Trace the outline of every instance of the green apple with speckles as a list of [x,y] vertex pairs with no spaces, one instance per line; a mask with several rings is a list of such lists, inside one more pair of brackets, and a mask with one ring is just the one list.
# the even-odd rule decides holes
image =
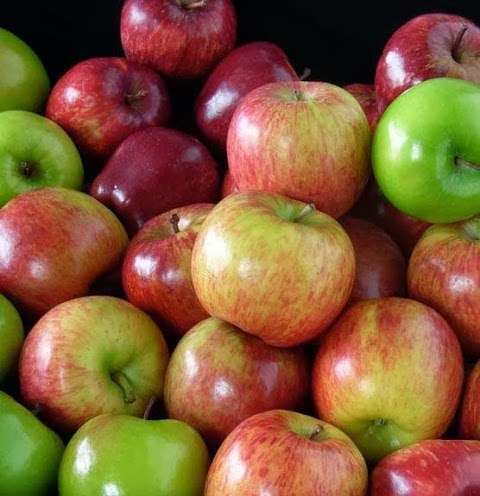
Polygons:
[[395,100],[388,108],[379,123],[374,138],[372,156],[375,176],[382,191],[389,201],[404,213],[431,223],[448,223],[466,219],[480,213],[480,86],[463,80],[446,78],[439,78],[426,81],[410,89]]
[[22,346],[24,334],[22,321],[17,311],[10,301],[0,294],[0,383],[4,378],[16,362]]

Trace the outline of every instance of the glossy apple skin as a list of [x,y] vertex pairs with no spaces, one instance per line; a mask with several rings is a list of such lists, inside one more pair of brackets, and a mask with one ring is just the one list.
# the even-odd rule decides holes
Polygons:
[[56,307],[46,314],[33,328],[27,337],[21,355],[19,369],[21,392],[25,402],[30,407],[39,409],[40,415],[52,425],[65,432],[72,432],[95,416],[108,413],[123,413],[142,417],[152,397],[162,398],[164,377],[168,359],[168,350],[160,329],[147,315],[124,300],[106,296],[90,296],[69,301]]
[[150,219],[172,209],[196,203],[214,203],[217,199],[220,179],[217,164],[205,146],[198,140],[182,132],[164,128],[148,128],[132,135],[122,143],[92,184],[90,191],[91,195],[112,209],[122,220],[130,232],[134,233]]
[[403,296],[405,292],[406,266],[405,258],[397,244],[381,229],[372,223],[365,220],[352,217],[344,217],[340,223],[351,239],[356,255],[356,276],[351,298],[352,302],[369,299],[393,296]]
[[344,313],[326,336],[317,353],[312,376],[314,402],[320,418],[340,428],[352,438],[368,461],[376,461],[394,451],[422,440],[439,437],[445,432],[455,413],[461,393],[464,371],[460,346],[454,333],[447,323],[437,312],[418,302],[400,298],[384,298],[357,303]]
[[231,171],[227,171],[222,184],[222,190],[221,195],[223,199],[233,193],[237,193],[239,192],[234,180],[230,172]]
[[109,57],[89,59],[79,63],[73,67],[56,83],[49,97],[46,112],[47,117],[58,123],[73,139],[83,153],[97,159],[104,159],[111,155],[119,144],[132,133],[144,128],[163,125],[168,122],[171,112],[170,101],[165,84],[160,76],[150,69],[122,58]]
[[287,349],[275,348],[266,344],[258,338],[244,333],[230,324],[214,318],[210,318],[200,323],[193,328],[181,339],[173,353],[167,371],[165,386],[165,405],[169,417],[184,421],[198,430],[210,446],[218,447],[228,434],[244,420],[255,414],[273,409],[295,409],[301,407],[309,391],[309,372],[306,354],[301,349]]
[[[375,87],[381,111],[407,89],[425,80],[434,78],[445,77],[464,79],[480,84],[480,67],[478,61],[480,50],[480,29],[469,20],[459,16],[437,13],[418,16],[399,28],[392,36],[385,47],[376,69]],[[454,48],[457,40],[465,28],[467,28],[458,47]]]
[[335,220],[305,204],[279,195],[257,192],[232,194],[220,202],[205,220],[194,247],[192,258],[192,276],[195,289],[200,302],[210,315],[231,323],[245,332],[256,335],[272,346],[291,347],[309,341],[321,334],[339,314],[349,299],[353,285],[355,272],[355,256],[351,242],[346,233]]
[[124,51],[128,59],[144,64],[172,78],[195,78],[204,75],[219,61],[234,48],[236,40],[236,15],[233,3],[229,0],[127,0],[124,4],[121,17],[121,38]]
[[60,188],[44,188],[25,193],[16,197],[0,210],[0,237],[2,244],[0,255],[0,291],[19,305],[20,309],[37,316],[41,315],[60,303],[87,294],[90,286],[97,278],[113,269],[120,262],[128,242],[126,232],[114,214],[97,201],[84,193]]
[[378,107],[377,99],[374,85],[368,84],[355,83],[347,85],[343,88],[355,97],[364,111],[372,131],[374,131],[381,114]]
[[371,480],[371,496],[434,496],[473,495],[480,494],[480,442],[463,440],[433,440],[424,441],[386,457],[378,464],[373,472]]
[[[180,337],[202,320],[207,319],[208,315],[199,302],[193,287],[191,272],[191,255],[198,232],[204,220],[213,207],[213,204],[196,204],[176,209],[151,219],[131,241],[124,260],[122,272],[123,287],[129,301],[155,318],[159,322],[163,322]],[[178,216],[178,234],[172,224],[173,215]]]
[[213,461],[208,474],[205,492],[205,496],[239,496],[269,494],[280,496],[302,495],[321,496],[364,496],[367,490],[368,474],[365,462],[352,441],[342,432],[333,426],[314,418],[294,412],[282,410],[274,410],[256,415],[246,420],[231,433],[219,449]]
[[466,354],[477,357],[480,355],[480,216],[467,221],[453,224],[436,225],[429,228],[418,243],[409,262],[408,275],[408,289],[411,297],[428,305],[435,309],[446,318],[456,333]]
[[480,110],[480,86],[467,81],[448,78],[440,78],[423,82],[401,95],[388,108],[377,126],[372,149],[373,170],[379,187],[390,202],[403,212],[427,222],[446,223],[463,220],[480,212],[480,128],[477,123]]
[[24,330],[22,321],[18,312],[12,304],[7,298],[0,294],[0,385],[8,372],[16,365],[23,342],[24,336]]
[[346,213],[360,196],[369,176],[370,130],[364,113],[355,98],[342,88],[326,83],[302,82],[270,83],[256,89],[244,98],[235,112],[229,129],[227,147],[230,171],[240,191],[259,190],[280,194],[309,203],[314,203],[317,209],[336,218]]
[[479,361],[469,375],[463,397],[463,402],[460,420],[460,430],[461,436],[467,439],[473,439],[480,440],[480,361]]
[[209,462],[208,451],[200,435],[188,425],[174,420],[145,420],[125,415],[104,415],[91,420],[81,427],[68,444],[61,464],[59,478],[59,487],[61,496],[87,496],[105,494],[155,496],[165,496],[182,495],[201,496]]
[[253,42],[240,47],[234,50],[218,64],[207,80],[196,102],[196,119],[197,125],[207,139],[221,149],[226,149],[228,129],[235,110],[242,99],[253,90],[268,83],[287,81],[298,81],[298,77],[282,49],[273,43],[261,42]]

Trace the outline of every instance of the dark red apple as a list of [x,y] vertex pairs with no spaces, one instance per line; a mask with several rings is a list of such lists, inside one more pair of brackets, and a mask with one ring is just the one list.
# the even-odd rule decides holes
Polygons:
[[467,439],[473,439],[480,440],[480,361],[478,361],[476,365],[469,375],[464,393],[463,402],[460,420],[460,432],[463,437]]
[[225,197],[230,195],[230,194],[238,192],[238,189],[232,176],[230,172],[228,170],[224,178],[222,185],[222,189],[221,194],[222,198],[226,198]]
[[228,129],[234,112],[242,98],[254,89],[268,83],[284,81],[293,81],[299,79],[283,50],[275,44],[263,42],[254,42],[235,49],[216,67],[209,77],[196,103],[196,118],[198,127],[208,139],[221,149],[225,149],[226,145]]
[[234,47],[236,40],[236,14],[231,0],[125,0],[121,17],[121,38],[124,51],[128,59],[144,64],[170,77],[179,78],[192,78],[204,75]]
[[381,115],[379,111],[374,85],[368,84],[354,83],[343,87],[354,96],[360,104],[366,115],[372,131],[375,130],[378,121]]
[[217,199],[220,179],[217,164],[205,146],[196,139],[179,131],[163,128],[149,128],[129,136],[118,148],[93,183],[90,191],[93,196],[116,212],[132,234],[142,227],[144,223],[155,216],[175,208],[196,203],[214,203]]

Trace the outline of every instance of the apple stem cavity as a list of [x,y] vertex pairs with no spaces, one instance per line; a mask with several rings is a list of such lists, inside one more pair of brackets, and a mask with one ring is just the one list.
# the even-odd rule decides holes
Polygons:
[[177,0],[177,4],[181,7],[188,10],[192,10],[206,7],[208,3],[208,0]]
[[170,219],[170,224],[172,225],[173,233],[176,234],[180,233],[179,223],[180,221],[178,214],[173,214]]
[[461,53],[459,53],[459,50],[462,42],[465,35],[468,30],[468,26],[467,25],[463,25],[456,38],[452,48],[452,56],[454,60],[458,63],[461,63]]
[[149,401],[144,412],[143,417],[144,420],[149,420],[151,416],[152,411],[158,400],[159,399],[155,396],[153,396]]
[[307,67],[306,67],[303,72],[301,76],[300,75],[300,80],[302,81],[306,81],[311,76],[312,72],[311,68]]
[[136,399],[132,385],[128,378],[123,372],[119,371],[112,374],[111,377],[113,381],[119,386],[123,393],[125,403],[129,404],[134,403]]
[[300,222],[302,221],[312,213],[316,211],[316,205],[312,203],[305,206],[294,220],[296,222]]

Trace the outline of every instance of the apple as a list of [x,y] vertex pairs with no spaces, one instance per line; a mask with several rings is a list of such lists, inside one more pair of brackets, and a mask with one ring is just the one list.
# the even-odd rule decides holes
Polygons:
[[44,425],[29,411],[5,393],[0,391],[0,495],[5,496],[48,496],[56,492],[57,480],[57,472],[63,454],[64,446],[59,436]]
[[49,77],[40,59],[28,45],[14,34],[0,27],[0,66],[2,70],[0,76],[0,112],[10,110],[40,111],[48,95],[50,87]]
[[424,441],[385,457],[375,468],[372,474],[371,496],[436,496],[471,495],[480,494],[480,441],[452,440]]
[[356,301],[375,298],[394,296],[403,296],[405,292],[406,262],[401,250],[388,234],[375,225],[365,220],[352,217],[344,217],[340,223],[351,239],[356,255],[356,276],[351,298],[351,301]]
[[180,337],[198,323],[209,316],[200,304],[193,288],[191,272],[191,257],[194,244],[202,224],[206,217],[213,208],[212,204],[195,204],[176,209],[161,215],[149,221],[133,239],[130,244],[124,260],[122,272],[123,286],[129,301],[139,308],[149,313],[159,322],[164,323]]
[[[418,16],[400,27],[392,36],[385,47],[376,69],[375,87],[381,111],[407,89],[427,79],[446,77],[465,79],[480,84],[480,68],[479,64],[480,42],[480,30],[473,22],[460,16],[438,13],[431,13]],[[423,122],[423,113],[419,113],[422,117],[419,121]]]
[[205,75],[211,68],[233,49],[236,41],[236,31],[237,25],[235,9],[231,0],[126,0],[123,6],[121,17],[121,38],[124,51],[128,59],[144,64],[170,77],[177,78],[194,78]]
[[351,437],[368,461],[376,461],[392,452],[422,440],[440,437],[445,432],[455,413],[460,397],[464,375],[462,354],[457,338],[445,320],[434,310],[416,301],[399,298],[384,298],[357,303],[345,312],[326,336],[317,352],[312,377],[314,402],[320,418],[340,428]]
[[232,176],[230,172],[230,171],[227,170],[222,185],[222,190],[221,195],[223,199],[233,193],[237,193],[238,189]]
[[375,86],[371,84],[354,83],[344,86],[344,89],[355,97],[364,111],[371,128],[373,132],[381,115],[379,110],[375,90]]
[[315,204],[317,209],[334,217],[339,217],[347,212],[359,197],[369,177],[370,129],[364,113],[355,98],[346,91],[332,84],[300,81],[268,84],[254,90],[242,100],[234,114],[229,130],[227,146],[229,166],[232,176],[240,191],[259,190],[282,194],[301,201]]
[[342,432],[333,426],[312,417],[285,410],[275,410],[255,415],[244,421],[229,435],[218,451],[209,470],[204,496],[219,496],[274,495],[278,496],[309,495],[336,496],[340,495],[363,496],[367,493],[368,475],[366,464],[360,453],[351,440]]
[[480,440],[480,361],[479,361],[469,375],[464,393],[463,401],[460,419],[460,431],[462,436],[468,439],[473,439]]
[[106,57],[89,59],[79,63],[72,68],[56,83],[49,97],[46,112],[47,117],[55,121],[69,133],[84,154],[96,159],[104,159],[111,155],[119,144],[128,136],[134,132],[144,128],[166,124],[170,117],[171,110],[169,98],[165,84],[160,76],[150,69],[122,58]]
[[282,49],[273,43],[259,42],[253,42],[240,47],[234,50],[221,61],[209,76],[196,102],[196,117],[197,125],[204,135],[220,149],[226,149],[228,129],[234,112],[241,100],[254,89],[269,83],[284,81],[298,81],[298,77]]
[[445,317],[455,331],[466,355],[480,356],[480,310],[479,306],[480,288],[480,216],[469,220],[453,224],[436,225],[429,228],[418,243],[409,262],[408,273],[408,289],[411,297],[432,307]]
[[[55,186],[76,189],[80,189],[83,181],[83,165],[79,154],[73,142],[61,127],[48,119],[33,113],[22,111],[6,111],[0,113],[0,206],[4,205],[11,199],[19,194],[32,189],[49,186]],[[24,131],[28,129],[28,134]]]
[[480,111],[480,86],[470,82],[447,78],[438,78],[420,83],[396,99],[388,108],[377,126],[372,152],[374,173],[379,186],[389,201],[399,209],[407,214],[431,223],[447,223],[463,220],[480,212],[480,127],[477,122]]
[[13,305],[4,296],[0,294],[0,384],[16,363],[23,343],[24,335],[23,323],[19,314]]
[[108,413],[122,413],[141,416],[152,397],[162,398],[164,377],[168,359],[168,350],[160,329],[147,315],[126,301],[108,296],[90,296],[72,300],[57,306],[41,318],[28,335],[21,353],[19,369],[21,392],[26,404],[39,410],[41,416],[54,426],[65,432],[72,432],[95,416]]
[[174,420],[145,420],[126,415],[102,415],[89,421],[78,430],[68,444],[60,467],[59,480],[59,488],[61,496],[124,495],[134,495],[151,496],[156,495],[201,496],[208,468],[209,458],[207,449],[200,435],[192,428],[185,423]]
[[315,210],[313,206],[280,195],[261,192],[250,192],[231,195],[220,202],[207,217],[197,238],[192,254],[192,279],[199,301],[208,313],[262,339],[268,344],[281,347],[292,347],[311,340],[319,335],[334,321],[350,298],[355,275],[355,255],[350,239],[340,225],[326,214]]
[[90,286],[97,278],[113,269],[120,261],[128,242],[124,228],[115,216],[99,202],[84,193],[60,188],[44,188],[25,193],[15,198],[0,210],[0,291],[19,305],[21,309],[38,317],[60,303],[87,294]]

